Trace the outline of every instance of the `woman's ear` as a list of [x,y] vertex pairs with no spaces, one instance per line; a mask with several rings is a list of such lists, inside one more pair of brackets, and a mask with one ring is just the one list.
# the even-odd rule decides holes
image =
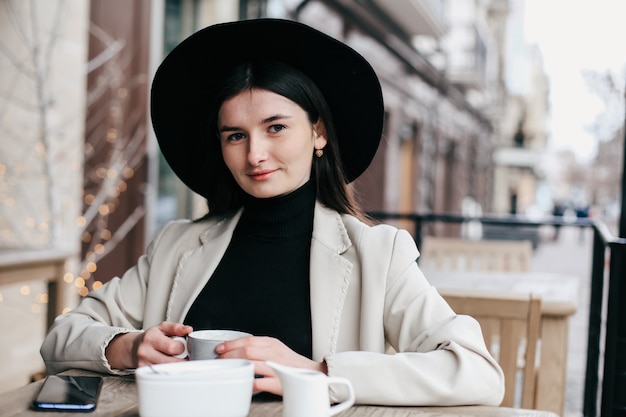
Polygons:
[[327,136],[326,129],[324,124],[320,119],[313,125],[314,141],[314,145],[315,149],[322,149],[326,146],[327,142]]

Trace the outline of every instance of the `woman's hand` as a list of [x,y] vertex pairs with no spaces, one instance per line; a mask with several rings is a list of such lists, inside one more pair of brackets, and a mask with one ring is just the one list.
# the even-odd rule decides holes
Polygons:
[[167,322],[163,322],[158,325],[152,327],[143,332],[132,332],[121,334],[112,339],[105,351],[105,355],[112,369],[131,369],[146,365],[171,362],[184,361],[173,356],[180,354],[184,351],[184,346],[179,342],[172,340],[172,336],[185,336],[193,330],[191,326],[187,326],[179,323]]
[[274,371],[265,364],[265,361],[272,361],[283,365],[300,368],[307,368],[322,372],[327,373],[325,363],[316,362],[293,351],[278,339],[270,337],[254,336],[250,336],[222,343],[216,347],[216,351],[219,355],[219,358],[244,358],[253,362],[255,366],[255,374],[263,377],[254,380],[254,392],[261,391],[282,395],[282,389],[280,381]]

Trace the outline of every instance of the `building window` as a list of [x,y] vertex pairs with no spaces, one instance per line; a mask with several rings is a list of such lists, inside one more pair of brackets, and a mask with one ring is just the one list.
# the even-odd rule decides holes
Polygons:
[[267,17],[267,0],[240,0],[240,20],[254,19]]
[[513,138],[514,146],[519,148],[523,148],[525,143],[525,135],[522,122],[520,122],[517,130],[515,133]]

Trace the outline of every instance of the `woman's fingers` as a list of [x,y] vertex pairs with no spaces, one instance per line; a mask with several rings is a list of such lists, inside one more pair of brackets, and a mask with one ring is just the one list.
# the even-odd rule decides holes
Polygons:
[[156,328],[161,331],[164,335],[169,336],[185,336],[192,332],[193,328],[190,326],[179,323],[165,321],[150,329]]
[[277,395],[282,395],[282,388],[280,380],[276,377],[264,377],[260,378],[255,378],[253,385],[253,392],[268,392]]
[[164,322],[146,330],[136,342],[135,350],[137,359],[138,366],[160,363],[176,362],[183,360],[173,356],[182,353],[185,349],[183,345],[180,341],[174,340],[170,336],[184,336],[191,332],[192,328],[179,323]]
[[256,392],[262,391],[278,395],[282,395],[282,386],[280,380],[272,369],[263,361],[253,361],[255,368],[255,378],[253,386],[253,390]]
[[216,347],[216,352],[223,358],[243,358],[251,360],[270,360],[272,355],[289,352],[295,353],[288,348],[281,342],[274,338],[258,336],[250,336],[224,342]]
[[295,352],[279,340],[275,338],[269,337],[250,336],[222,343],[215,348],[220,358],[242,358],[254,361],[271,361],[288,366],[312,369],[327,373],[324,364],[312,360]]

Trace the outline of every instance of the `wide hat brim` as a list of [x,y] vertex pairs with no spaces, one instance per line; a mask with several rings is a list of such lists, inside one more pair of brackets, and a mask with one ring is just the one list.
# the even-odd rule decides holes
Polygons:
[[207,129],[210,101],[228,73],[234,66],[243,62],[264,60],[281,61],[302,71],[314,81],[325,97],[330,108],[338,137],[340,155],[346,181],[351,182],[363,173],[371,162],[376,152],[382,135],[384,108],[380,83],[371,65],[355,50],[327,35],[299,22],[277,19],[258,19],[219,24],[200,30],[183,41],[167,55],[156,72],[151,89],[151,116],[155,134],[164,157],[174,172],[190,189],[206,197],[209,189],[206,166],[209,136]]

